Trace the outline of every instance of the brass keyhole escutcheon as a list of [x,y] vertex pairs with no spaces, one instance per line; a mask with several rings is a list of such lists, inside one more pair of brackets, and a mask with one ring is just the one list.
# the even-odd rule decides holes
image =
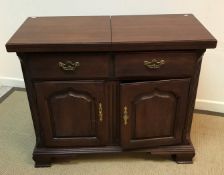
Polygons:
[[99,121],[102,122],[103,120],[103,112],[102,103],[99,103]]
[[128,123],[129,116],[128,115],[128,109],[126,105],[124,108],[123,117],[125,127]]

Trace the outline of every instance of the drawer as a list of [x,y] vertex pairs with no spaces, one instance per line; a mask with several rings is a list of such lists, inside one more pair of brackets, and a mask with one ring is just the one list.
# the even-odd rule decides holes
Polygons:
[[115,57],[115,76],[118,77],[146,77],[144,76],[151,77],[186,77],[194,74],[194,66],[196,63],[198,57],[196,53],[192,52],[173,52],[165,51],[163,52],[153,52],[131,53],[117,54]]
[[40,54],[31,54],[27,55],[27,60],[31,77],[33,78],[50,79],[59,79],[64,78],[62,79],[71,78],[103,78],[109,76],[110,69],[109,71],[110,56],[109,55],[99,54],[87,54],[61,53],[42,53]]

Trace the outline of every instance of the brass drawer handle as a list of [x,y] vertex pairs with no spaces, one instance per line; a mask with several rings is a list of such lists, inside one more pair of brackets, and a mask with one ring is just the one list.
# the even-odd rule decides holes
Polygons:
[[102,122],[103,120],[103,112],[102,103],[99,103],[99,121]]
[[128,123],[129,116],[128,115],[128,109],[126,105],[124,108],[123,117],[125,127]]
[[153,59],[150,61],[144,61],[144,64],[147,68],[152,69],[157,69],[161,67],[161,65],[165,64],[165,60],[161,59],[160,61],[157,59]]
[[78,66],[79,68],[80,64],[79,62],[67,61],[65,63],[61,62],[58,63],[59,66],[62,70],[67,71],[75,71]]

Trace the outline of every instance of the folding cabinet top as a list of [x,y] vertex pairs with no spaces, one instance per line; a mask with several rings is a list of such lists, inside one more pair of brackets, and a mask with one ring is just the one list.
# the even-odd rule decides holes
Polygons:
[[7,51],[12,52],[68,52],[97,51],[139,51],[160,50],[203,49],[216,47],[217,41],[197,19],[192,15],[177,14],[179,15],[149,15],[127,16],[85,16],[63,17],[38,17],[28,18],[16,32],[8,42],[6,45]]

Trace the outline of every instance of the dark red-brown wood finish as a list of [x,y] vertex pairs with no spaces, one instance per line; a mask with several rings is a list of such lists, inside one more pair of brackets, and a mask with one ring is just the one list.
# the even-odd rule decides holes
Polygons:
[[180,144],[182,140],[182,135],[185,121],[186,117],[186,109],[187,107],[185,103],[188,99],[189,79],[177,79],[171,80],[154,81],[135,83],[122,83],[120,88],[121,108],[121,115],[124,115],[125,111],[125,107],[128,117],[126,125],[123,118],[121,118],[121,137],[122,147],[128,149],[153,147],[158,146],[165,145]]
[[31,17],[26,20],[9,41],[6,46],[8,51],[15,52],[47,52],[51,51],[55,52],[70,51],[107,51],[111,43],[110,18],[109,16],[80,16],[78,17]]
[[91,153],[145,152],[162,155],[166,154],[171,155],[179,163],[191,163],[195,153],[190,137],[190,130],[202,58],[206,48],[215,48],[217,41],[199,22],[193,15],[144,15],[142,16],[82,17],[46,17],[28,18],[6,45],[7,51],[16,52],[20,59],[21,63],[36,136],[36,146],[33,153],[36,167],[50,166],[54,158],[75,156],[76,154]]
[[175,50],[180,49],[184,50],[189,49],[199,49],[212,48],[216,47],[216,40],[194,16],[190,14],[176,15],[171,14],[169,15],[148,15],[126,16],[111,16],[112,44],[112,49],[116,51],[145,50]]
[[[35,86],[37,94],[37,100],[40,116],[40,123],[42,128],[44,132],[44,139],[47,146],[65,146],[69,147],[74,146],[74,147],[87,146],[102,146],[107,144],[109,139],[108,132],[108,119],[106,99],[105,88],[105,82],[95,82],[87,81],[89,82],[77,81],[59,81],[55,82],[49,81],[45,82],[35,83]],[[99,108],[102,108],[102,114],[99,114]]]

